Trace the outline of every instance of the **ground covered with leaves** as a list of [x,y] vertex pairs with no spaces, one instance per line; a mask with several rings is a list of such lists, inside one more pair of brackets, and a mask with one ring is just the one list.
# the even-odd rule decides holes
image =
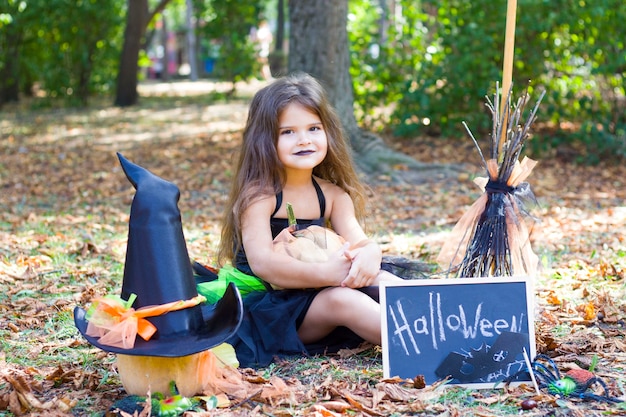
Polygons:
[[[180,204],[190,257],[210,265],[219,237],[219,223],[232,170],[231,156],[238,145],[251,93],[259,84],[240,86],[239,93],[226,99],[227,86],[202,83],[192,84],[143,85],[141,106],[122,110],[102,101],[82,110],[28,108],[24,105],[2,109],[0,118],[0,415],[102,415],[115,401],[126,396],[117,375],[114,356],[91,347],[73,326],[72,309],[100,295],[120,291],[130,205],[134,192],[117,163],[116,151],[179,186],[182,192]],[[530,238],[542,264],[535,283],[536,349],[551,356],[562,370],[589,367],[595,356],[599,360],[594,373],[605,382],[612,396],[624,399],[626,394],[626,271],[626,168],[617,164],[579,166],[555,153],[541,157],[529,180],[540,204],[530,210],[537,219]],[[336,355],[277,362],[266,369],[240,371],[249,389],[243,397],[223,396],[217,409],[185,413],[191,415],[358,416],[399,415],[569,415],[626,415],[625,405],[556,397],[526,386],[493,390],[471,390],[439,384],[422,388],[418,380],[383,379],[380,347],[365,346],[360,350]],[[435,174],[418,183],[388,184],[386,175],[367,179],[372,188],[368,230],[388,255],[397,255],[432,263],[454,224],[481,193],[471,180],[482,173],[477,152],[469,139],[444,140],[439,138],[395,141],[391,145],[423,162],[448,163],[456,165],[458,175],[444,180]],[[523,400],[534,400],[537,406],[523,411]]]

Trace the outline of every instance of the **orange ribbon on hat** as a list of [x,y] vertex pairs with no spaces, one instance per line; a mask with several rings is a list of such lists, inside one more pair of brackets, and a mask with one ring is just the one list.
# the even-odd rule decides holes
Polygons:
[[145,318],[159,316],[168,312],[180,310],[193,307],[206,301],[205,296],[199,295],[188,300],[181,300],[159,305],[142,307],[137,310],[131,307],[136,298],[136,294],[132,294],[126,302],[118,296],[110,295],[93,300],[92,304],[88,310],[86,316],[88,323],[86,334],[93,337],[99,337],[99,343],[107,345],[127,349],[133,349],[137,334],[147,341],[153,336],[158,329]]

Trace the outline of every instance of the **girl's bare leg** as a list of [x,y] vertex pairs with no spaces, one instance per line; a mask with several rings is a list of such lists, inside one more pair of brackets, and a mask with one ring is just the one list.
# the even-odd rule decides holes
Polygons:
[[309,343],[317,341],[327,335],[335,328],[339,326],[345,326],[367,341],[376,344],[381,344],[381,328],[380,305],[374,300],[365,294],[357,290],[345,287],[331,287],[323,290],[315,297],[298,331],[299,336],[304,343]]
[[382,281],[404,281],[403,279],[387,271],[381,269],[378,274],[375,280],[373,285],[378,285]]

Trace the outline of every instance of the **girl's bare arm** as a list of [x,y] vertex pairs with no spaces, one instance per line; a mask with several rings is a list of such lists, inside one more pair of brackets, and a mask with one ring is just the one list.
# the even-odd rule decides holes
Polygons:
[[271,229],[268,221],[274,208],[275,201],[272,196],[252,203],[244,214],[242,220],[242,240],[250,266],[255,274],[276,287],[285,288],[316,288],[340,285],[347,275],[351,264],[350,260],[340,251],[330,256],[329,261],[317,263],[304,262],[282,253],[273,250]]
[[347,252],[346,256],[350,258],[352,262],[349,274],[341,284],[346,287],[357,288],[375,284],[380,268],[382,257],[382,252],[379,246],[374,242],[368,239],[366,235],[355,216],[354,206],[348,194],[342,191],[332,193],[332,201],[331,222],[335,231],[347,241],[352,249]]

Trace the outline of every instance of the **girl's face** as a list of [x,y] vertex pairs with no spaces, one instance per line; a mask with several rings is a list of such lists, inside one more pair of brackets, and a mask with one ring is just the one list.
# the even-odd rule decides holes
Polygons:
[[279,118],[279,129],[277,145],[277,151],[279,159],[287,169],[311,170],[322,162],[326,156],[328,148],[327,136],[319,116],[297,103],[291,103],[282,112]]

